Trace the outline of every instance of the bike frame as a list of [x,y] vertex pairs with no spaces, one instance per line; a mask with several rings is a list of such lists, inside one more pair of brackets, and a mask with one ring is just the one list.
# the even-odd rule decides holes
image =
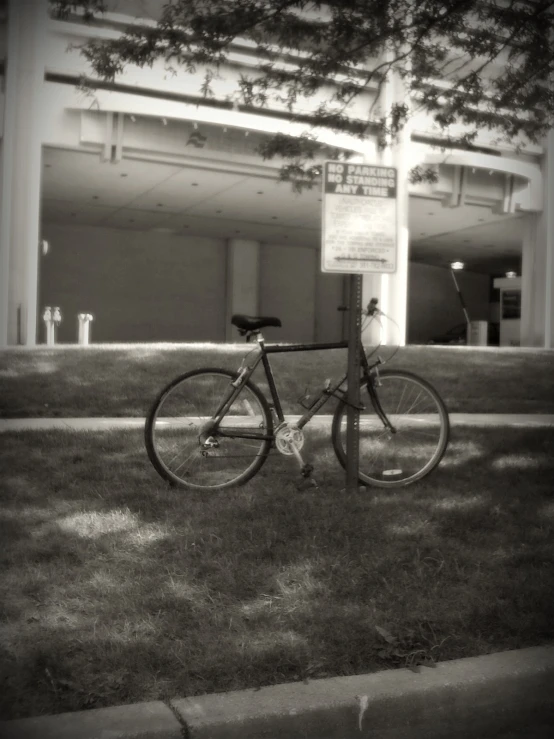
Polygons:
[[[348,341],[328,343],[292,344],[266,344],[260,332],[256,337],[258,348],[255,356],[246,366],[242,366],[238,372],[236,380],[231,383],[235,389],[220,405],[209,428],[205,430],[208,434],[217,426],[219,435],[245,438],[266,439],[273,439],[273,435],[265,435],[246,430],[235,429],[231,432],[219,427],[220,422],[229,409],[242,388],[250,378],[258,366],[262,364],[269,388],[274,412],[280,425],[286,422],[268,355],[280,353],[340,349],[348,349]],[[341,388],[347,381],[347,372],[337,381],[322,390],[318,398],[310,408],[300,418],[294,425],[301,430],[332,396],[344,398],[347,390]],[[376,412],[386,426],[392,428],[381,407],[372,382],[368,382],[369,393]],[[363,378],[369,380],[371,369],[379,364],[380,360],[370,365],[362,348],[360,355],[360,363],[362,370]]]

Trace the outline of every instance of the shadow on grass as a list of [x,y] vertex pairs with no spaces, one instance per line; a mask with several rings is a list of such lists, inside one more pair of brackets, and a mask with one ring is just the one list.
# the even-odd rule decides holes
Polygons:
[[3,718],[33,715],[371,671],[545,643],[553,638],[554,505],[552,497],[554,431],[457,430],[442,465],[429,479],[402,490],[362,489],[354,495],[344,494],[344,474],[329,448],[328,434],[315,433],[308,442],[320,489],[296,490],[297,472],[292,460],[273,455],[257,477],[242,488],[209,495],[166,487],[148,464],[139,431],[87,434],[58,432],[3,435],[2,577],[1,672]]

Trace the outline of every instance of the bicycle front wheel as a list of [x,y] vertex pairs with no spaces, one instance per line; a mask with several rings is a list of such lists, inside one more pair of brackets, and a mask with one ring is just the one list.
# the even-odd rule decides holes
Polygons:
[[[259,471],[270,451],[273,431],[272,416],[266,399],[256,386],[248,382],[237,391],[231,383],[236,380],[238,374],[222,369],[208,368],[189,372],[177,378],[160,393],[148,415],[145,427],[145,441],[150,460],[160,475],[172,484],[206,491],[226,488],[244,483]],[[223,417],[214,425],[213,418],[220,418],[223,412]]]
[[[362,383],[361,402],[367,407],[360,412],[359,471],[359,480],[365,484],[391,488],[405,486],[426,476],[438,465],[447,447],[449,435],[449,420],[445,405],[435,389],[426,381],[411,372],[392,370],[383,370],[369,380],[375,389],[376,401],[373,401],[367,382]],[[346,467],[347,404],[343,402],[337,408],[333,419],[332,436],[335,452],[341,464]],[[391,424],[392,429],[388,428],[380,415],[380,410]]]

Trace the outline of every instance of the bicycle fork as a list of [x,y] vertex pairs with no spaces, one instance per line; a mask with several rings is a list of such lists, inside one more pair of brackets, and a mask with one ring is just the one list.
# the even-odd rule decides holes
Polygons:
[[369,373],[365,373],[366,385],[371,402],[375,412],[382,422],[384,426],[388,429],[390,433],[394,434],[398,431],[392,424],[384,411],[380,402],[378,394],[376,391],[376,386],[379,386],[379,376],[377,368],[375,371],[375,376],[371,376]]

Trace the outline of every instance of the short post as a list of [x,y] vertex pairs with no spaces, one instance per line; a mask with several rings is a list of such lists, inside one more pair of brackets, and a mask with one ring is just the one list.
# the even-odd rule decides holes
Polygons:
[[55,342],[54,331],[54,327],[52,314],[52,310],[50,306],[46,306],[44,310],[43,316],[43,320],[45,324],[46,334],[46,345],[53,345]]
[[53,307],[52,310],[53,337],[53,343],[56,343],[57,334],[57,330],[59,326],[62,321],[61,311],[59,307]]
[[350,274],[350,282],[348,351],[347,396],[347,428],[346,451],[346,493],[358,492],[359,482],[359,419],[360,397],[360,362],[361,340],[361,314],[362,274]]
[[463,269],[464,265],[462,262],[455,262],[451,264],[451,273],[462,309],[465,317],[466,323],[466,344],[470,344],[470,320],[469,316],[464,299],[459,286],[454,269],[459,270]]
[[79,345],[88,345],[89,343],[90,323],[93,319],[93,315],[89,313],[78,313],[78,341]]

